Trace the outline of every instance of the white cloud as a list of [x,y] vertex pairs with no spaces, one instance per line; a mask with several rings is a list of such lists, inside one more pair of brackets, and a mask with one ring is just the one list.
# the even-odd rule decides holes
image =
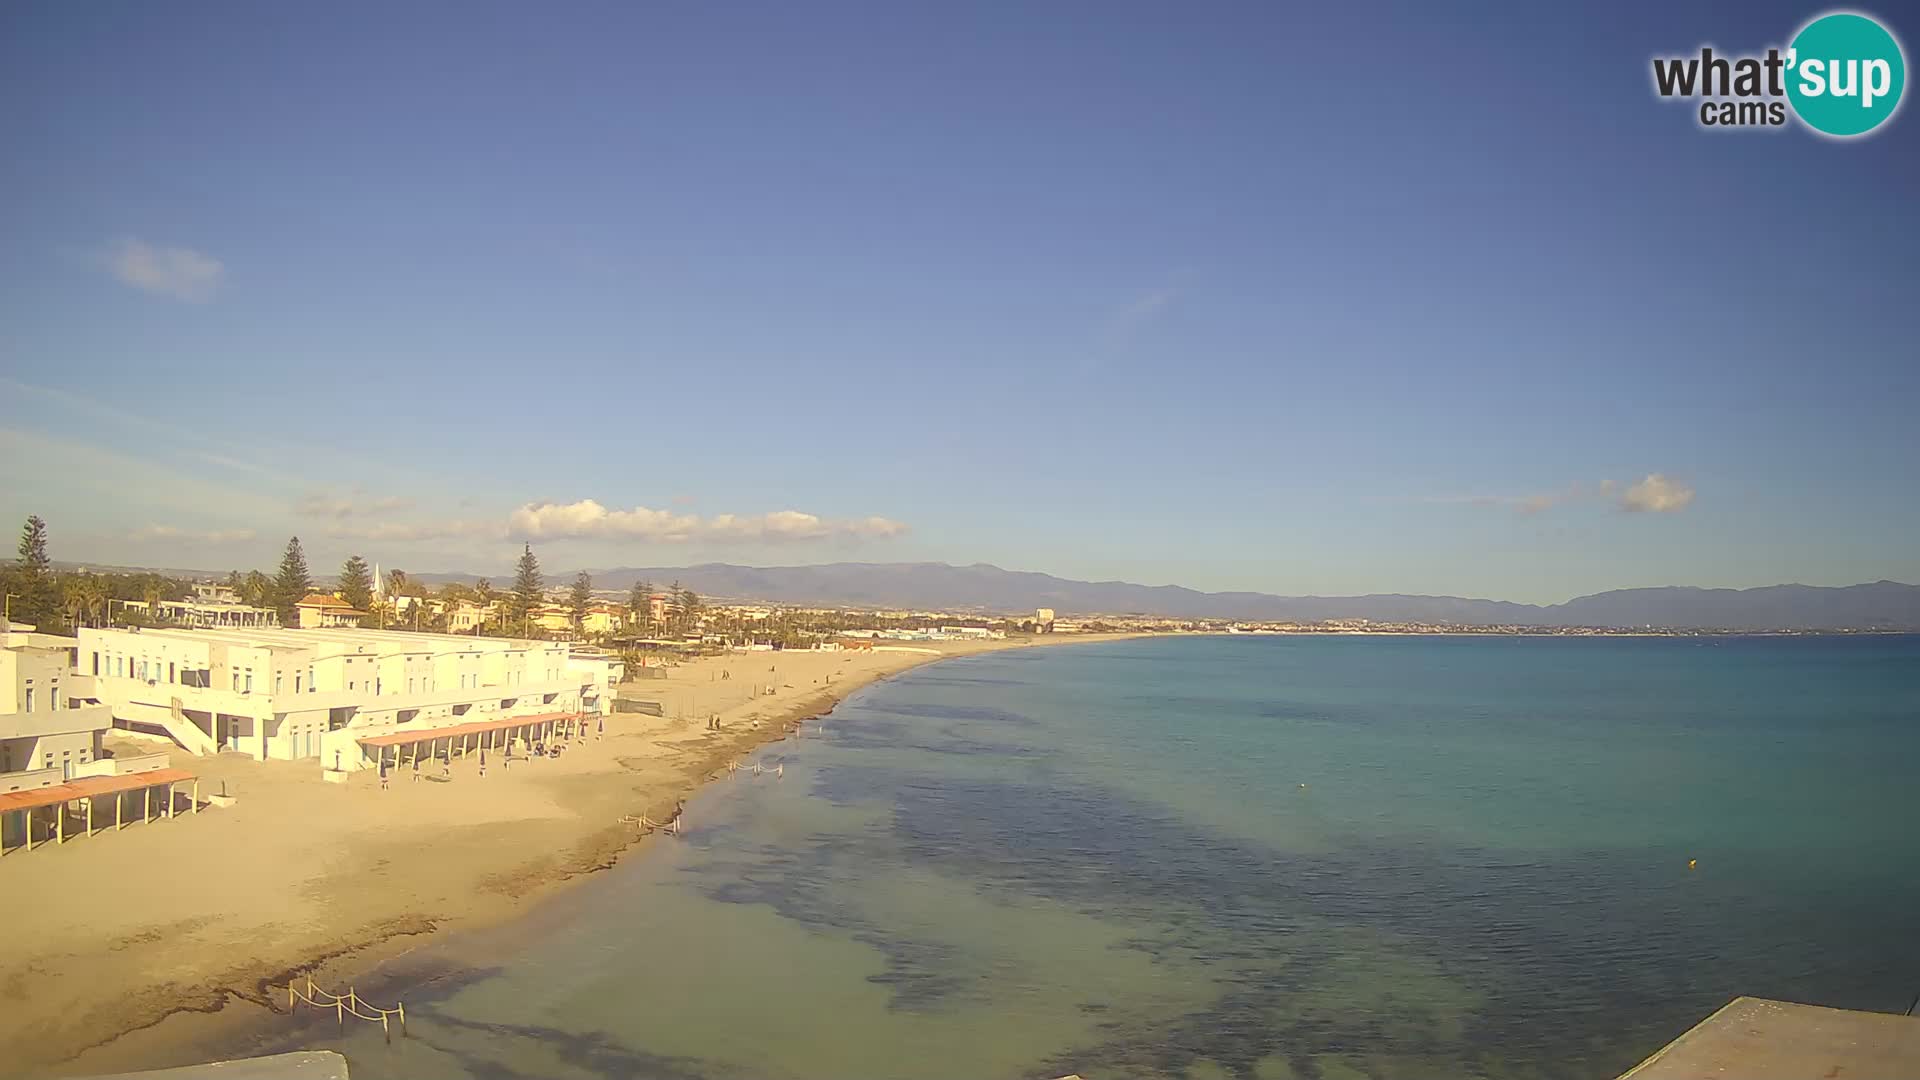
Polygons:
[[146,526],[132,533],[130,538],[139,541],[171,540],[210,544],[224,544],[248,542],[256,538],[256,532],[250,529],[215,530],[209,531],[183,529],[168,525],[156,524]]
[[220,261],[200,252],[184,247],[153,247],[130,237],[106,256],[106,264],[116,278],[126,284],[142,290],[191,302],[201,302],[210,299],[219,288],[226,270]]
[[1618,504],[1624,511],[1635,512],[1670,513],[1684,510],[1693,500],[1695,493],[1692,489],[1657,472],[1624,489]]
[[1560,506],[1612,500],[1620,509],[1631,512],[1671,513],[1686,509],[1695,495],[1693,489],[1655,472],[1635,484],[1625,485],[1609,478],[1595,483],[1575,483],[1562,490],[1525,495],[1434,495],[1420,497],[1419,501],[1434,504],[1468,505],[1485,508],[1510,510],[1521,515],[1538,514]]
[[720,514],[706,520],[698,515],[641,507],[612,511],[592,498],[571,503],[529,503],[513,511],[508,520],[508,534],[516,539],[534,540],[547,539],[605,538],[674,543],[694,540],[788,542],[830,539],[884,539],[906,533],[906,525],[880,516],[840,521],[792,509],[751,516]]

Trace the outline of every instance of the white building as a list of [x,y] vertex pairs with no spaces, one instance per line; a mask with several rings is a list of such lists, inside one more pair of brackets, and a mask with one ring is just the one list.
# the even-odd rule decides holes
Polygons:
[[260,759],[318,759],[327,767],[354,769],[373,765],[361,742],[371,737],[508,721],[516,717],[603,714],[611,710],[611,686],[620,676],[620,661],[602,656],[573,656],[565,643],[338,627],[306,629],[81,629],[77,672],[92,679],[98,698],[111,709],[115,725],[169,736],[192,753],[238,751]]
[[75,770],[101,758],[103,734],[112,721],[105,706],[90,703],[91,681],[73,676],[74,639],[13,629],[9,624],[0,651],[0,793],[61,784],[75,775]]
[[298,626],[302,628],[335,628],[358,627],[367,613],[354,608],[339,598],[328,594],[311,593],[296,604],[295,610]]
[[262,627],[279,625],[276,610],[218,601],[188,600],[163,600],[158,603],[157,615],[145,601],[125,601],[117,602],[123,610],[135,610],[180,625],[196,627]]

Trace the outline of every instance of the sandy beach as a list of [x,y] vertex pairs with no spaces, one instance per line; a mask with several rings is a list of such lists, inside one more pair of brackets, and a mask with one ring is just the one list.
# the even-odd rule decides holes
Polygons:
[[[623,695],[661,702],[664,717],[625,712],[607,718],[605,735],[574,743],[557,759],[518,762],[509,770],[493,755],[483,778],[476,758],[454,762],[449,780],[430,764],[417,782],[405,772],[384,792],[370,770],[343,784],[325,783],[315,762],[260,762],[234,755],[200,759],[175,749],[173,763],[200,775],[202,796],[225,791],[234,805],[10,855],[0,862],[0,919],[14,931],[0,959],[0,1054],[8,1075],[57,1075],[181,1064],[197,1041],[221,1026],[245,1022],[278,1002],[290,975],[311,973],[323,985],[342,986],[430,935],[506,919],[546,891],[607,866],[645,837],[626,817],[669,818],[692,790],[875,679],[945,657],[1000,649],[1108,640],[1123,635],[1079,635],[1026,641],[913,644],[938,651],[742,653],[692,660],[622,687]],[[126,743],[121,753],[151,753],[153,745]]]

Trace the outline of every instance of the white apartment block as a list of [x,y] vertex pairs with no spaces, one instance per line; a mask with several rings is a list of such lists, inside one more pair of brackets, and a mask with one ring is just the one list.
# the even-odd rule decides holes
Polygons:
[[111,709],[115,725],[169,736],[194,754],[235,751],[260,759],[318,759],[326,768],[372,768],[376,758],[360,744],[366,738],[560,713],[598,715],[611,711],[611,685],[620,678],[620,662],[603,656],[573,656],[565,643],[341,627],[339,628],[81,629],[76,672],[92,681],[96,697]]
[[100,759],[103,734],[112,721],[105,707],[89,703],[92,682],[72,676],[73,639],[13,630],[9,625],[0,652],[0,792],[50,786],[71,779],[79,768]]

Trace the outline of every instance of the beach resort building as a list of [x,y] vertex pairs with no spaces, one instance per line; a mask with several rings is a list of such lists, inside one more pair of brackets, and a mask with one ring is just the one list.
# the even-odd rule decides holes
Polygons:
[[106,707],[91,703],[91,680],[76,679],[71,669],[77,641],[72,638],[37,633],[8,623],[4,647],[0,647],[0,793],[54,785],[71,778],[75,769],[100,759],[103,735],[112,722]]
[[162,600],[156,606],[140,601],[120,601],[117,605],[124,610],[140,611],[150,617],[179,625],[195,627],[261,627],[278,625],[278,613],[272,609],[253,607],[233,602],[196,600]]
[[531,718],[597,716],[611,709],[611,686],[620,676],[620,661],[601,655],[575,655],[566,643],[367,629],[352,627],[221,629],[82,629],[78,645],[78,672],[92,680],[97,697],[110,708],[115,726],[167,736],[192,753],[239,752],[260,759],[318,759],[327,769],[369,768],[375,760],[363,744],[374,737],[458,728],[465,732],[506,730]]
[[108,707],[93,700],[93,679],[75,674],[72,667],[78,644],[75,638],[35,633],[32,627],[6,622],[0,649],[0,857],[46,843],[60,844],[110,828],[174,815],[182,794],[189,812],[199,805],[197,782],[192,772],[171,768],[166,753],[111,757],[103,751],[103,737],[112,721]]

